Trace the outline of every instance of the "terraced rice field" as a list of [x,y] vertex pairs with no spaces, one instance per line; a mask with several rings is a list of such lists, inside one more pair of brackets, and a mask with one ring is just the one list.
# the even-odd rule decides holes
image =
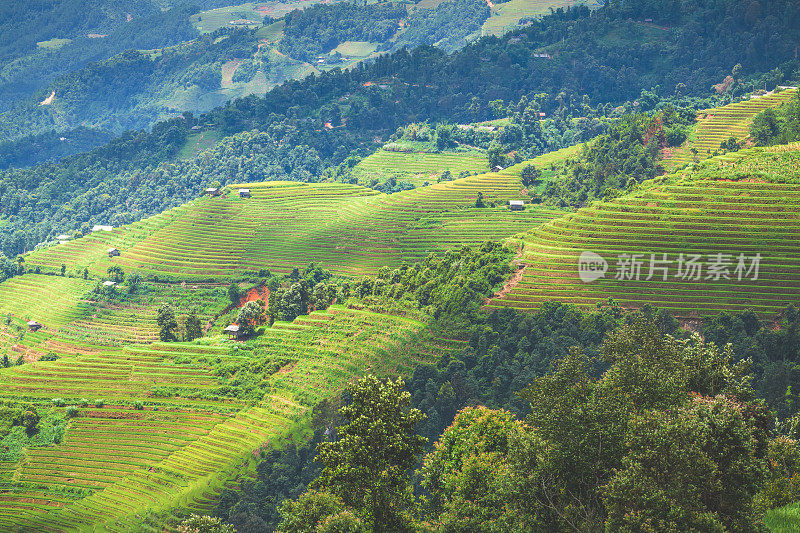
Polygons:
[[[264,398],[254,405],[212,394],[218,382],[208,365],[220,359],[248,357],[224,340],[211,345],[173,343],[129,346],[83,354],[64,353],[58,361],[34,363],[0,370],[0,397],[47,403],[54,397],[64,398],[69,405],[88,398],[91,405],[79,408],[79,416],[72,419],[61,443],[47,448],[30,448],[18,463],[0,463],[0,530],[39,531],[94,530],[123,531],[159,530],[163,520],[188,510],[207,510],[211,496],[219,492],[247,464],[259,448],[281,445],[297,428],[305,412],[319,400],[340,390],[352,378],[367,372],[380,374],[410,371],[419,362],[432,360],[440,353],[459,348],[451,341],[433,341],[424,335],[424,324],[416,320],[335,306],[328,310],[302,317],[291,323],[278,323],[258,339],[258,356],[291,357],[297,361],[271,377]],[[152,387],[182,387],[180,396],[153,396]],[[129,403],[136,398],[144,402],[144,409],[136,410]],[[101,406],[94,405],[95,397],[106,400]]]
[[599,7],[596,0],[511,0],[503,3],[496,3],[491,10],[491,17],[482,25],[481,36],[489,35],[500,36],[517,28],[519,23],[520,19],[542,15],[549,14],[551,9],[574,7],[585,4],[591,8]]
[[373,179],[383,182],[393,177],[400,181],[408,181],[419,187],[426,183],[436,183],[438,177],[448,169],[455,178],[462,172],[479,173],[488,170],[488,159],[485,155],[477,153],[449,153],[395,152],[381,149],[359,162],[353,170],[353,175],[358,178],[359,183],[367,184]]
[[674,168],[696,160],[692,148],[697,151],[697,159],[701,160],[707,158],[714,152],[720,149],[720,144],[731,137],[741,142],[749,135],[749,128],[755,115],[770,107],[776,107],[788,101],[797,94],[797,89],[789,89],[718,108],[701,111],[698,115],[698,121],[695,132],[685,144],[665,158],[665,167]]
[[[264,268],[277,272],[286,272],[314,261],[342,275],[357,275],[376,272],[382,265],[395,266],[424,258],[429,252],[460,244],[477,244],[490,239],[498,240],[523,230],[527,224],[538,224],[561,212],[532,206],[522,213],[508,213],[503,207],[509,199],[523,198],[519,174],[523,164],[495,173],[488,173],[389,195],[355,185],[272,182],[249,184],[253,198],[241,199],[233,194],[229,197],[205,198],[114,231],[85,237],[74,242],[35,252],[27,256],[28,264],[56,270],[63,263],[76,270],[88,266],[91,272],[103,273],[113,263],[127,270],[181,279],[195,279],[235,275]],[[480,191],[488,204],[495,203],[497,207],[484,210],[470,209]],[[110,260],[105,252],[111,245],[121,250],[121,256]]]
[[[689,174],[682,178],[676,176],[649,184],[640,192],[597,204],[543,225],[524,236],[524,261],[527,266],[521,281],[511,292],[491,305],[506,305],[522,309],[537,308],[544,300],[556,300],[590,306],[611,297],[624,307],[637,307],[647,303],[668,309],[678,316],[693,317],[717,313],[721,310],[741,311],[750,308],[765,317],[774,318],[787,304],[800,302],[800,248],[795,244],[800,237],[800,186],[748,180],[735,182],[697,177]],[[609,269],[603,278],[585,284],[578,275],[578,259],[584,251],[594,252],[607,261]],[[625,276],[620,280],[620,254],[640,254],[640,279],[624,267]],[[758,277],[753,279],[753,270],[738,280],[739,254],[745,254],[745,265],[749,271],[754,257],[761,253]],[[687,276],[689,254],[700,254],[701,278],[696,281],[696,270]],[[668,268],[666,281],[663,270],[650,270],[651,266]],[[652,263],[651,253],[657,261],[666,258],[670,263]],[[623,263],[629,268],[634,260],[622,258]],[[681,270],[680,254],[685,254]]]
[[48,328],[55,328],[68,322],[85,316],[92,307],[84,298],[94,283],[82,279],[32,274],[26,275],[15,277],[0,284],[0,314],[11,314],[26,320],[36,320]]

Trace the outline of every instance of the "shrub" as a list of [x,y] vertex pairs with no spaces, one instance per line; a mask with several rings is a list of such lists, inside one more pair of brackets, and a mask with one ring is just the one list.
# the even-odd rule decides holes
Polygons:
[[95,399],[94,402],[94,404],[96,408],[102,408],[104,405],[104,399]]
[[144,407],[142,402],[141,401],[138,401],[134,402],[134,409],[137,410],[143,410]]
[[89,403],[87,399],[83,398],[80,401],[80,403],[81,407],[85,408],[88,407]]
[[66,408],[65,412],[65,416],[68,418],[73,418],[78,416],[79,412],[77,407],[72,405]]
[[63,398],[54,398],[51,400],[53,404],[54,405],[58,407],[63,407],[65,404],[65,402]]

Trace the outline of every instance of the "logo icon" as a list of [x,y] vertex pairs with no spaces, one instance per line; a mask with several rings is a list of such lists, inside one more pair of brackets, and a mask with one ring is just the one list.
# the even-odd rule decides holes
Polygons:
[[580,279],[585,283],[589,283],[604,277],[609,267],[607,261],[599,255],[590,251],[583,251],[579,257],[578,264],[578,271]]

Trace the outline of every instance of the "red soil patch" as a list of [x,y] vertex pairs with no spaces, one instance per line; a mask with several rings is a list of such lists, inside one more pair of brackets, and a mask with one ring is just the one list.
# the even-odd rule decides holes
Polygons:
[[241,298],[238,307],[241,308],[249,301],[255,301],[261,299],[268,303],[270,293],[269,289],[265,286],[261,285],[253,288],[246,292]]
[[485,300],[485,304],[489,304],[492,300],[496,299],[500,299],[512,291],[519,283],[523,277],[525,271],[528,266],[524,266],[517,271],[512,276],[496,294],[492,298],[488,298]]

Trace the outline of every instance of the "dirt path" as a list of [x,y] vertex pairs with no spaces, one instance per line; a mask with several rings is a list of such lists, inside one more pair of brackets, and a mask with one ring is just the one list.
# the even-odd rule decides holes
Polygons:
[[504,285],[498,292],[496,292],[492,298],[487,299],[485,303],[488,304],[495,299],[499,299],[503,297],[509,293],[519,284],[523,277],[527,266],[524,266],[517,271]]
[[[493,300],[501,298],[510,293],[521,281],[527,268],[527,265],[523,265],[509,278],[500,290],[495,293],[491,298],[485,298],[484,305],[490,304]],[[522,252],[520,249],[512,261],[513,264],[517,264],[519,267],[519,261],[522,257]]]

